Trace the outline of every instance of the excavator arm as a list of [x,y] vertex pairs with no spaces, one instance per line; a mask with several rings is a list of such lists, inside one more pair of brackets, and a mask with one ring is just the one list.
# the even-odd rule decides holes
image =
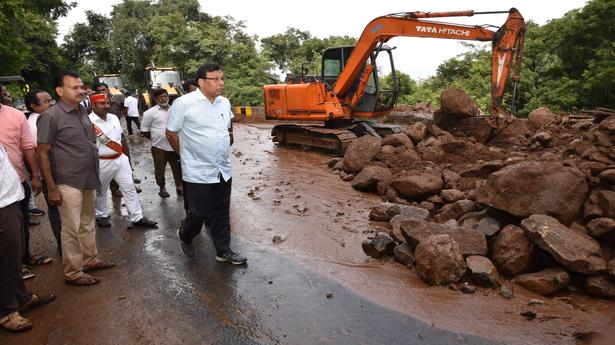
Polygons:
[[366,26],[349,58],[347,63],[334,85],[332,91],[332,96],[337,99],[342,107],[353,104],[352,100],[348,100],[348,92],[364,66],[367,60],[377,47],[394,37],[402,36],[484,41],[492,41],[491,111],[495,118],[503,117],[508,118],[509,114],[502,105],[502,101],[513,58],[516,53],[515,65],[516,64],[513,80],[517,82],[519,78],[519,67],[523,44],[524,30],[524,20],[518,10],[513,8],[508,11],[508,17],[505,23],[496,32],[481,26],[471,26],[445,23],[427,20],[425,18],[468,16],[479,14],[506,13],[507,12],[481,12],[467,11],[445,12],[410,12],[394,14],[379,17],[373,20]]

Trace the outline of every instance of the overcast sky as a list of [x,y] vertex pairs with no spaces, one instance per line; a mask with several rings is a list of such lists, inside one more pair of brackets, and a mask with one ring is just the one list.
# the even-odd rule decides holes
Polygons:
[[[281,0],[234,0],[212,1],[199,0],[202,10],[208,14],[231,17],[245,22],[247,32],[262,38],[284,32],[290,27],[309,32],[316,37],[325,38],[331,35],[348,35],[358,38],[367,23],[378,16],[401,12],[423,11],[427,12],[460,10],[491,11],[507,10],[515,6],[526,20],[532,20],[541,25],[546,23],[551,19],[558,18],[570,10],[585,6],[586,0],[554,0],[550,1],[530,0],[490,0],[467,0],[463,1],[445,0],[392,0],[370,1],[344,0],[315,0],[303,1]],[[396,68],[416,79],[424,78],[434,74],[438,65],[445,61],[467,50],[458,41],[452,40],[398,37],[390,40],[387,45],[398,47],[394,52]],[[85,22],[85,11],[89,10],[106,15],[110,13],[112,5],[123,2],[119,0],[80,0],[77,7],[70,11],[69,16],[59,19],[59,34],[58,41],[62,43],[62,37],[69,32],[73,25],[78,22]],[[474,25],[489,24],[499,26],[503,24],[507,14],[452,18],[440,18],[441,21]]]

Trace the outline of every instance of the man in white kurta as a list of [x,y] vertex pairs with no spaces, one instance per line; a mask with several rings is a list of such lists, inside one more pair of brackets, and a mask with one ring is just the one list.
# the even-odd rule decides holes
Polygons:
[[111,180],[115,180],[118,184],[131,221],[133,226],[156,227],[157,223],[144,217],[132,176],[132,170],[127,155],[122,152],[123,148],[127,143],[123,139],[122,128],[119,120],[116,115],[108,113],[110,102],[105,94],[96,94],[91,97],[93,112],[89,114],[89,118],[93,125],[96,134],[100,168],[99,175],[101,184],[96,196],[96,217],[98,226],[107,227],[111,225],[108,211],[107,194]]

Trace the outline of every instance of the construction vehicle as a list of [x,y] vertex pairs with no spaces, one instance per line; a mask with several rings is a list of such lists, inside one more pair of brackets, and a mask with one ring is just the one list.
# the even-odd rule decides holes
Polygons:
[[[391,48],[384,44],[392,38],[400,36],[486,41],[492,41],[491,114],[488,120],[494,131],[502,130],[511,117],[510,113],[503,107],[502,102],[511,66],[515,65],[513,78],[515,91],[519,76],[519,67],[522,54],[525,29],[524,19],[516,8],[512,8],[508,11],[484,12],[465,11],[447,12],[408,12],[391,14],[375,18],[365,28],[355,46],[334,47],[323,50],[320,76],[298,76],[288,79],[285,84],[264,85],[266,119],[290,121],[317,121],[326,123],[324,127],[287,124],[276,125],[272,131],[273,140],[280,145],[314,149],[333,155],[341,155],[353,139],[364,134],[378,135],[390,133],[392,129],[376,123],[373,119],[387,115],[396,104],[398,89]],[[509,13],[505,23],[496,31],[489,30],[486,26],[472,26],[428,20],[424,18],[456,17],[495,13]],[[383,60],[390,67],[393,87],[389,90],[384,90],[379,79],[379,67]]]
[[152,95],[152,91],[157,88],[164,88],[169,93],[169,102],[172,103],[177,98],[183,95],[185,92],[182,87],[180,72],[174,67],[161,68],[159,67],[146,67],[146,77],[148,84],[147,90],[141,94],[140,101],[140,109],[142,112],[155,105]]
[[4,85],[8,92],[9,92],[13,107],[21,111],[26,113],[28,111],[25,105],[24,98],[25,94],[30,90],[29,86],[23,77],[18,75],[16,76],[0,76],[0,84]]
[[106,74],[98,75],[94,74],[94,83],[105,83],[108,87],[109,92],[111,96],[111,102],[119,104],[123,107],[125,95],[127,88],[125,85],[121,74]]

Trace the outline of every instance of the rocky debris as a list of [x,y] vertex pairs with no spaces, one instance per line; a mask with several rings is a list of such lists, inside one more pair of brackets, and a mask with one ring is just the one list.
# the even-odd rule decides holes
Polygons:
[[611,299],[615,298],[615,283],[604,276],[587,276],[585,283],[585,290],[590,294],[599,297],[604,298]]
[[499,275],[495,267],[491,261],[487,258],[483,256],[473,255],[466,258],[466,264],[467,270],[471,280],[477,285],[489,288],[494,288],[499,286]]
[[608,262],[608,274],[611,279],[615,280],[615,259],[613,259]]
[[536,214],[549,214],[568,224],[579,217],[587,193],[588,187],[585,176],[579,169],[565,166],[557,162],[523,162],[506,167],[490,175],[485,186],[478,190],[477,201],[521,218],[527,217]]
[[351,143],[345,153],[343,160],[343,170],[348,173],[353,173],[358,172],[367,166],[372,159],[380,152],[382,139],[374,137],[369,135],[365,135],[358,138]]
[[408,148],[413,148],[414,146],[409,136],[404,133],[397,133],[389,135],[385,137],[384,137],[381,144],[382,146],[389,145],[393,147],[400,147],[400,146]]
[[381,233],[377,233],[373,238],[365,241],[362,244],[363,251],[369,256],[375,258],[379,258],[383,256],[388,256],[392,255],[395,247],[395,241],[385,234]]
[[507,299],[512,299],[514,296],[514,292],[512,288],[511,287],[502,285],[500,288],[499,294],[503,297]]
[[339,157],[335,157],[331,159],[326,163],[329,168],[334,168],[339,162],[343,160],[344,159]]
[[587,225],[588,234],[594,238],[599,238],[615,230],[615,220],[612,218],[597,218],[590,221]]
[[441,195],[443,200],[448,203],[457,202],[455,201],[461,200],[465,198],[465,193],[459,190],[455,189],[446,189],[441,191],[440,195]]
[[422,242],[431,236],[444,234],[448,235],[455,240],[461,254],[465,256],[474,255],[487,255],[487,242],[484,234],[472,229],[454,226],[452,227],[437,223],[429,222],[422,220],[412,219],[401,222],[401,226],[402,234],[411,248],[415,248]]
[[[615,116],[609,115],[594,119],[567,114],[560,117],[547,109],[537,109],[526,119],[518,119],[506,124],[506,128],[494,138],[491,127],[468,97],[459,91],[449,90],[442,95],[444,102],[433,122],[429,117],[413,117],[403,134],[388,136],[373,146],[372,152],[354,170],[336,171],[345,167],[345,160],[328,162],[343,179],[353,179],[354,188],[377,192],[393,209],[374,207],[369,219],[390,222],[386,230],[398,245],[409,254],[432,235],[447,235],[456,243],[461,256],[487,255],[499,273],[508,278],[555,267],[564,267],[576,282],[570,286],[577,289],[587,276],[601,275],[615,280],[612,267],[615,254],[615,165]],[[409,207],[416,215],[411,217],[402,216],[401,206]]]
[[523,229],[514,225],[507,225],[501,230],[495,238],[492,244],[491,257],[500,271],[506,275],[513,276],[527,272],[534,266],[537,261],[536,249],[535,246]]
[[598,176],[599,180],[600,178],[601,183],[608,185],[615,185],[615,169],[609,169],[601,172]]
[[363,169],[357,174],[352,178],[351,186],[356,189],[368,191],[377,191],[377,184],[382,181],[386,181],[391,178],[391,174],[390,170],[385,167],[378,165],[370,165]]
[[449,220],[454,219],[459,219],[463,215],[476,209],[476,204],[472,201],[467,199],[463,199],[455,202],[451,204],[448,204],[441,208],[441,211],[433,219],[438,223],[443,223]]
[[424,281],[431,285],[443,285],[459,281],[463,276],[466,270],[465,262],[457,244],[449,235],[436,235],[429,237],[423,241],[416,247],[415,254],[417,271]]
[[427,171],[413,170],[415,171],[408,171],[405,173],[400,174],[392,178],[391,187],[393,187],[400,195],[411,198],[422,198],[431,195],[440,193],[444,186],[444,183],[440,173]]
[[534,110],[528,115],[527,125],[531,131],[536,131],[542,128],[555,121],[557,116],[553,113],[549,109],[545,107],[541,107]]
[[615,218],[615,192],[605,190],[601,190],[596,193],[598,204],[601,210],[602,216],[606,217]]
[[397,215],[401,215],[405,216],[409,218],[418,219],[426,219],[429,215],[429,211],[418,207],[407,205],[396,204],[392,203],[380,203],[372,206],[369,218],[375,221],[390,221],[393,217]]
[[424,124],[420,122],[416,122],[409,126],[405,133],[412,141],[416,144],[420,142],[426,137],[427,133],[427,126]]
[[597,241],[587,235],[581,234],[570,229],[563,225],[554,218],[546,215],[534,215],[525,219],[521,222],[521,226],[536,245],[553,256],[553,258],[567,269],[580,273],[592,275],[602,273],[606,271],[606,261],[602,256],[600,246]]
[[473,100],[462,90],[450,87],[441,92],[441,108],[434,113],[434,121],[436,124],[447,123],[448,121],[463,118],[474,117],[479,115],[480,111]]
[[394,248],[394,253],[393,255],[396,260],[403,264],[407,266],[409,266],[413,265],[416,261],[414,254],[407,243],[405,242]]
[[490,217],[485,217],[480,220],[474,228],[479,231],[490,237],[495,235],[501,230],[502,224],[498,219]]
[[523,287],[531,291],[535,292],[544,296],[549,295],[566,287],[570,283],[570,278],[567,272],[560,268],[549,268],[538,272],[524,274],[517,276],[514,280],[514,282]]

